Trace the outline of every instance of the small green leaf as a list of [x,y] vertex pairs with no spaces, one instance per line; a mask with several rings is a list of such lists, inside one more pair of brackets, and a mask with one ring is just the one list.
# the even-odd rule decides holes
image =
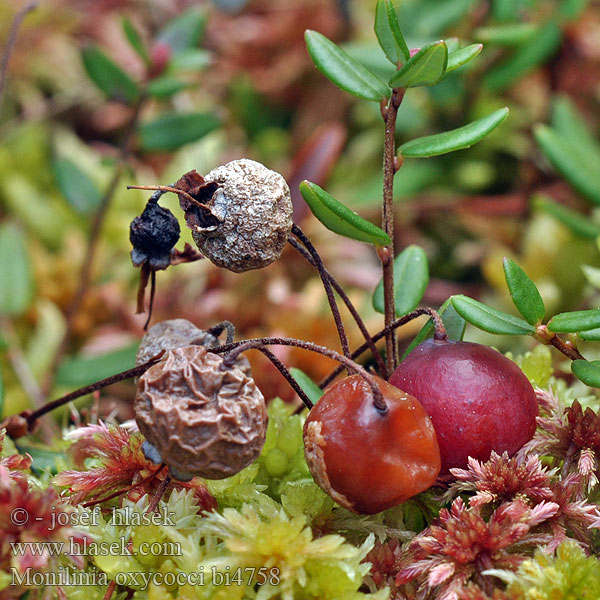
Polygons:
[[552,56],[559,46],[562,38],[561,30],[554,22],[550,22],[538,30],[537,34],[533,36],[530,42],[518,48],[514,54],[503,63],[488,72],[484,78],[485,85],[493,92],[499,92],[506,88],[530,71],[543,63]]
[[600,361],[574,360],[571,365],[571,369],[574,375],[584,383],[589,386],[596,387],[600,387]]
[[471,45],[464,47],[448,54],[448,59],[446,73],[451,72],[467,63],[477,56],[481,51],[484,45],[480,44],[471,44]]
[[55,475],[58,471],[58,463],[62,465],[66,465],[67,457],[65,452],[58,450],[54,450],[50,448],[45,444],[34,442],[25,443],[21,440],[17,440],[15,444],[20,454],[29,454],[32,459],[32,463],[31,468],[33,473],[39,476],[45,473],[49,473]]
[[325,227],[338,234],[349,238],[381,246],[389,245],[391,241],[388,235],[378,227],[365,219],[338,201],[317,185],[304,180],[300,185],[301,194],[315,216]]
[[0,227],[0,314],[11,315],[20,315],[29,307],[33,298],[33,278],[32,269],[29,257],[26,238],[20,229],[11,224],[3,223]]
[[448,54],[447,47],[444,41],[437,41],[422,47],[420,51],[413,56],[404,64],[402,68],[393,75],[388,84],[394,88],[426,86],[431,86],[438,82],[443,76],[446,70],[448,59]]
[[555,169],[579,192],[595,204],[600,205],[600,172],[594,159],[574,141],[546,125],[540,125],[534,128],[534,135],[544,154]]
[[292,375],[313,404],[317,404],[324,392],[313,380],[300,369],[293,367],[289,369]]
[[107,97],[127,103],[132,104],[138,99],[140,92],[136,83],[115,63],[101,50],[95,46],[90,46],[83,49],[81,53],[84,67],[90,78]]
[[467,321],[487,332],[502,335],[523,335],[535,333],[535,328],[522,319],[495,309],[473,299],[462,295],[452,297],[452,304],[457,312]]
[[94,183],[87,174],[80,169],[75,163],[66,158],[61,158],[53,161],[52,166],[53,172],[58,186],[62,194],[72,208],[78,213],[82,215],[90,215],[97,209],[101,201],[101,195]]
[[207,50],[201,49],[190,49],[179,52],[175,55],[171,61],[172,70],[176,72],[191,71],[199,71],[204,69],[211,63],[211,55]]
[[537,195],[532,199],[532,207],[536,210],[540,210],[549,214],[565,225],[578,236],[593,240],[600,236],[600,225],[593,222],[587,217],[545,196]]
[[594,328],[586,331],[578,332],[577,335],[580,338],[585,341],[600,341],[600,328]]
[[204,11],[196,7],[193,7],[188,10],[168,23],[157,36],[158,40],[167,44],[171,47],[172,52],[176,54],[187,49],[196,47],[199,43],[203,33],[206,22],[206,16]]
[[391,91],[385,83],[370,71],[323,35],[315,31],[307,30],[305,34],[305,39],[308,51],[315,65],[319,70],[324,75],[338,87],[360,98],[379,102],[383,98],[389,97]]
[[496,26],[486,27],[482,27],[476,30],[473,35],[474,38],[484,43],[495,44],[506,46],[518,46],[527,42],[539,31],[539,26],[531,23],[513,23]]
[[388,0],[377,0],[375,16],[375,32],[380,45],[389,60],[396,66],[402,60],[409,60],[410,54],[407,44],[401,32],[393,4]]
[[[427,257],[423,249],[415,245],[411,245],[404,249],[394,260],[394,291],[395,311],[397,316],[405,315],[416,308],[423,297],[429,281],[429,273]],[[383,280],[381,280],[374,292],[372,302],[376,311],[384,314],[384,301]]]
[[[466,322],[456,311],[451,303],[452,297],[449,297],[438,310],[438,313],[442,319],[449,339],[456,340],[462,340],[466,326]],[[429,319],[408,347],[402,356],[402,360],[419,344],[426,339],[431,338],[435,332],[433,321]]]
[[141,125],[139,129],[142,149],[148,151],[168,151],[175,150],[188,143],[200,139],[220,126],[221,121],[214,113],[194,113],[190,114],[168,113],[151,122]]
[[486,136],[505,120],[508,114],[508,108],[502,108],[489,115],[462,127],[438,134],[423,137],[407,142],[400,147],[399,151],[402,156],[419,158],[439,155],[469,147]]
[[578,112],[573,102],[566,96],[559,96],[553,101],[552,108],[552,126],[558,133],[570,139],[572,143],[576,145],[597,164],[600,162],[600,145],[593,134],[589,124],[582,117]]
[[545,307],[539,291],[534,283],[521,268],[519,265],[509,258],[505,257],[503,263],[505,276],[511,297],[516,307],[521,314],[530,325],[535,325],[541,322],[545,315]]
[[547,326],[550,331],[562,333],[574,333],[593,329],[600,328],[600,309],[592,309],[590,310],[576,311],[561,313],[556,315],[548,322]]
[[124,34],[131,46],[144,62],[147,66],[150,62],[150,58],[145,45],[138,31],[132,22],[128,17],[123,17],[121,22]]
[[105,354],[91,357],[73,357],[64,359],[57,370],[56,382],[61,385],[71,387],[80,387],[108,377],[118,372],[133,368],[138,344],[134,344]]
[[148,85],[147,90],[149,95],[154,98],[161,100],[167,99],[179,92],[187,88],[190,84],[181,81],[170,77],[161,77],[151,81]]

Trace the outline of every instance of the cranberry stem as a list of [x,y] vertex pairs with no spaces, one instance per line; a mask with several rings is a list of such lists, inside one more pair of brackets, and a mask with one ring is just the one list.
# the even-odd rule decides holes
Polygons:
[[71,401],[129,378],[138,376],[142,374],[162,358],[164,351],[161,352],[148,361],[131,369],[127,370],[104,379],[78,389],[57,399],[47,403],[33,412],[25,411],[21,414],[26,420],[30,430],[37,419],[47,413]]
[[263,353],[273,364],[280,372],[301,399],[305,407],[309,410],[313,407],[313,404],[296,380],[287,368],[271,351],[266,348],[258,347],[257,349]]
[[[368,346],[372,353],[382,377],[388,379],[388,374],[386,365],[367,328],[359,313],[348,296],[339,283],[328,270],[324,271],[334,289],[338,294],[351,314],[364,337]],[[311,255],[291,236],[288,241],[292,246],[309,263],[316,268],[317,266]]]
[[152,315],[155,296],[156,286],[156,272],[153,268],[150,271],[150,295],[148,312],[148,316],[144,325],[143,330],[147,331]]
[[[398,319],[372,336],[373,341],[376,342],[385,336],[390,329],[394,330],[399,327],[422,315],[427,314],[433,319],[435,330],[434,339],[441,341],[447,339],[447,334],[442,320],[437,311],[428,307],[423,307],[417,309]],[[340,374],[343,368],[338,367],[327,376],[319,383],[319,387],[324,388]],[[365,343],[352,352],[351,357],[354,360],[368,349],[368,345]]]
[[[395,317],[394,280],[394,220],[393,197],[393,184],[395,174],[400,165],[396,158],[395,141],[395,129],[398,111],[404,95],[405,89],[394,89],[387,103],[382,102],[381,111],[385,124],[385,129],[383,159],[383,192],[382,225],[383,229],[388,235],[391,241],[389,245],[378,250],[378,254],[382,263],[384,296],[384,321],[386,329],[391,325]],[[386,354],[387,368],[390,373],[394,370],[398,360],[394,329],[389,329],[385,335],[386,341]]]
[[207,211],[212,213],[210,207],[200,202],[191,196],[188,192],[179,189],[172,186],[143,186],[131,185],[126,187],[129,190],[133,189],[144,190],[153,190],[163,192],[171,192],[185,197],[189,201],[193,204]]
[[321,257],[316,249],[309,239],[297,225],[293,224],[291,233],[300,240],[310,254],[313,260],[321,278],[324,287],[339,336],[343,354],[346,358],[350,356],[349,344],[342,319],[337,304],[330,280]]
[[547,345],[552,345],[571,360],[587,360],[580,353],[574,344],[572,344],[563,340],[555,333],[549,330],[546,325],[541,324],[536,327],[536,339]]
[[349,370],[353,371],[365,379],[372,389],[374,406],[381,412],[387,411],[387,405],[385,401],[374,376],[369,373],[360,365],[349,358],[338,353],[328,348],[309,342],[292,338],[264,337],[244,341],[215,348],[208,349],[212,353],[227,353],[223,361],[223,365],[231,367],[239,354],[253,348],[259,348],[262,346],[275,345],[294,346],[326,356],[339,362]]
[[229,321],[225,320],[209,328],[207,331],[211,334],[218,338],[224,330],[227,332],[226,343],[229,344],[233,342],[235,337],[235,326]]

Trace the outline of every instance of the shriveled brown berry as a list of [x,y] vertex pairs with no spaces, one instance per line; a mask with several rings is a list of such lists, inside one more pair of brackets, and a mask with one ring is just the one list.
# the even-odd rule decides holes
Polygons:
[[[152,326],[146,333],[142,339],[136,355],[136,366],[145,363],[164,350],[168,351],[188,345],[198,345],[208,349],[220,345],[219,339],[208,331],[198,328],[191,322],[185,319],[172,319],[159,322]],[[236,357],[235,366],[243,371],[246,375],[250,376],[250,365],[248,359],[241,354]]]
[[136,421],[142,434],[159,452],[163,461],[171,467],[172,474],[184,476],[198,475],[210,479],[220,479],[234,475],[256,459],[264,444],[268,418],[263,396],[251,378],[237,367],[223,367],[223,359],[218,355],[208,352],[201,346],[185,346],[168,352],[164,359],[149,369],[140,377],[135,402]]
[[218,187],[206,204],[218,223],[210,222],[206,228],[199,226],[191,231],[199,250],[216,265],[237,272],[265,267],[280,257],[292,227],[292,205],[289,187],[281,175],[252,160],[238,159],[211,171],[204,177],[205,183],[215,183]]

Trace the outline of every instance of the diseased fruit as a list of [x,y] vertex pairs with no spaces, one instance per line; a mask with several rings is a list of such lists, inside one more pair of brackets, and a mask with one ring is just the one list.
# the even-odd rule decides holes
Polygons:
[[440,469],[440,457],[434,429],[428,416],[417,400],[381,379],[376,379],[387,407],[387,411],[380,411],[374,406],[372,388],[360,375],[353,375],[333,384],[310,412],[304,426],[305,455],[310,470],[317,484],[337,502],[353,512],[372,514],[396,505],[431,486],[434,482]]
[[529,381],[517,365],[497,351],[483,345],[459,341],[429,339],[417,346],[397,368],[389,379],[390,383],[417,398],[430,416],[437,435],[442,461],[441,475],[447,475],[450,468],[466,468],[468,456],[486,461],[493,450],[500,454],[506,450],[511,456],[532,437],[535,431],[538,406],[534,391]]
[[184,346],[167,352],[163,360],[151,367],[140,377],[135,402],[135,418],[141,432],[154,447],[163,462],[169,465],[171,474],[178,479],[188,480],[195,474],[210,479],[220,479],[234,475],[255,460],[264,446],[268,417],[263,397],[251,377],[235,366],[224,368],[222,356],[208,352],[201,346]]

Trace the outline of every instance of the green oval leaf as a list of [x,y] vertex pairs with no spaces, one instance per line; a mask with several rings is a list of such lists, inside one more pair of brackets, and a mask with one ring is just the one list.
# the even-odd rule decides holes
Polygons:
[[584,383],[587,385],[594,387],[600,387],[600,361],[575,360],[571,364],[571,369],[574,375]]
[[499,66],[489,71],[484,78],[485,85],[493,92],[500,92],[531,70],[544,63],[557,49],[560,45],[562,34],[556,23],[551,22],[538,29],[537,34],[533,36],[530,42],[519,47],[514,54]]
[[80,169],[77,165],[67,158],[56,159],[52,163],[52,167],[57,184],[62,194],[73,209],[78,213],[84,215],[90,215],[97,209],[101,201],[101,195],[94,183],[87,174]]
[[140,94],[137,84],[115,63],[101,50],[95,46],[90,46],[83,49],[81,53],[84,67],[90,78],[109,98],[131,104],[135,103]]
[[590,310],[576,311],[561,313],[556,315],[548,322],[547,326],[550,331],[561,333],[574,333],[593,329],[600,328],[600,309],[592,309]]
[[595,328],[593,329],[587,330],[577,333],[577,336],[585,341],[600,341],[600,328]]
[[161,77],[151,81],[147,87],[148,94],[152,97],[161,100],[167,99],[190,86],[190,84],[170,77]]
[[202,36],[206,22],[206,16],[204,10],[197,7],[192,7],[182,14],[169,22],[160,32],[157,37],[158,40],[169,45],[174,54],[197,46]]
[[451,72],[467,63],[476,57],[481,51],[484,45],[480,44],[472,44],[448,54],[448,60],[446,69],[446,73]]
[[115,373],[129,369],[134,367],[136,354],[139,344],[134,344],[103,354],[91,357],[81,356],[64,358],[57,371],[56,378],[56,383],[69,387],[80,387],[108,377]]
[[[410,245],[394,258],[394,298],[396,315],[401,316],[408,313],[416,308],[423,297],[429,281],[429,273],[427,257],[423,249],[415,245]],[[384,313],[384,299],[383,280],[381,280],[374,292],[372,300],[374,309],[380,313]]]
[[473,299],[462,295],[452,297],[452,304],[457,312],[467,321],[472,324],[487,332],[502,335],[523,335],[535,333],[535,328],[522,319],[495,309]]
[[532,207],[536,210],[540,210],[552,216],[557,220],[565,225],[578,236],[593,240],[600,236],[600,226],[581,214],[545,196],[537,195],[532,199]]
[[503,263],[505,276],[511,297],[516,307],[521,314],[530,325],[535,325],[541,322],[545,315],[545,307],[539,291],[534,283],[521,268],[513,260],[505,257]]
[[29,307],[33,298],[33,277],[25,235],[18,228],[11,224],[1,224],[0,229],[0,314],[11,315],[20,315]]
[[379,44],[389,60],[396,66],[402,60],[408,61],[410,57],[410,53],[404,37],[401,32],[393,4],[388,0],[378,0],[376,7],[374,28]]
[[317,185],[308,181],[304,181],[299,185],[302,196],[317,219],[330,230],[345,237],[381,246],[389,245],[391,241],[388,235],[381,229],[345,206],[324,190]]
[[[458,340],[462,340],[466,326],[466,322],[456,311],[451,303],[452,297],[449,297],[438,310],[438,313],[441,317],[443,322],[449,339]],[[429,319],[408,347],[402,356],[402,360],[419,344],[426,339],[431,338],[434,333],[434,328],[433,321]]]
[[505,120],[508,114],[508,108],[502,108],[485,117],[457,129],[412,140],[400,146],[399,152],[402,156],[418,158],[429,157],[443,154],[461,149],[467,148],[478,142],[486,136]]
[[447,47],[444,41],[437,41],[422,47],[420,51],[409,59],[400,70],[395,73],[389,81],[389,85],[395,88],[407,87],[429,86],[433,85],[439,81],[443,76],[446,70],[448,58],[448,54]]
[[387,98],[391,92],[388,86],[374,74],[323,35],[315,31],[307,30],[305,34],[305,40],[308,51],[315,65],[319,70],[324,75],[338,87],[360,98],[379,102],[383,98]]
[[138,31],[132,22],[128,17],[123,17],[121,22],[123,31],[130,45],[140,57],[146,65],[149,65],[150,59],[145,45]]
[[214,113],[195,113],[189,114],[169,113],[139,127],[142,149],[148,151],[168,151],[175,150],[187,143],[200,139],[220,126],[221,121]]
[[527,42],[539,31],[539,26],[531,23],[511,23],[497,26],[483,27],[476,29],[473,35],[475,39],[480,40],[481,42],[501,45],[506,46],[518,46]]
[[577,142],[549,127],[544,125],[538,125],[534,130],[534,135],[543,153],[555,169],[579,192],[595,204],[600,205],[600,174],[594,156],[585,151]]
[[317,404],[324,392],[313,380],[300,369],[291,367],[289,370],[292,375],[313,404]]

